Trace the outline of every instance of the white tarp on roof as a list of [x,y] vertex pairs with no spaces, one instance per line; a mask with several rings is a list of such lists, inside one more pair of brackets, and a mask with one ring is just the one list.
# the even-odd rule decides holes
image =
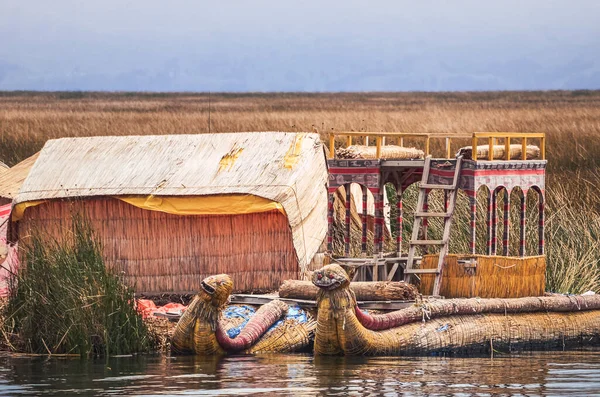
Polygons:
[[233,133],[149,136],[117,136],[56,139],[47,142],[15,199],[15,204],[32,201],[64,198],[131,195],[192,196],[220,194],[251,194],[281,203],[287,215],[300,267],[303,271],[325,238],[327,229],[327,171],[324,153],[318,134],[306,133],[263,132],[259,133]]

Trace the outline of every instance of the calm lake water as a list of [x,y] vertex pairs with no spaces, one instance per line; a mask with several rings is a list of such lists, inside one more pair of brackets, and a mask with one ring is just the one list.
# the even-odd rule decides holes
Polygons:
[[97,361],[83,361],[76,359],[53,359],[6,357],[0,357],[0,396],[35,395],[133,395],[144,396],[167,395],[308,395],[364,395],[515,396],[581,396],[600,395],[600,350],[569,352],[546,352],[508,355],[483,358],[454,358],[432,357],[402,358],[315,358],[310,355],[274,355],[231,357],[212,359],[193,357],[126,357]]

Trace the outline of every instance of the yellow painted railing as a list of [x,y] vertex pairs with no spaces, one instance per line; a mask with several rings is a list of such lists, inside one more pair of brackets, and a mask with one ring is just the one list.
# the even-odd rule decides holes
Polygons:
[[364,144],[369,147],[369,138],[375,138],[376,152],[376,157],[381,159],[381,147],[386,145],[386,139],[395,139],[398,146],[404,146],[404,139],[409,139],[414,138],[423,140],[425,146],[424,151],[427,157],[430,153],[430,144],[432,139],[445,139],[445,153],[447,158],[452,158],[452,151],[451,149],[452,139],[465,138],[471,138],[471,135],[461,134],[444,135],[440,134],[418,133],[386,132],[353,132],[335,132],[329,134],[329,158],[335,158],[335,138],[341,137],[346,139],[347,146],[351,146],[353,142],[353,137],[360,137],[364,138]]
[[511,139],[520,139],[522,147],[522,160],[527,160],[527,154],[526,150],[528,141],[530,139],[539,139],[540,143],[540,155],[542,160],[546,160],[545,145],[545,133],[503,132],[475,132],[472,136],[472,146],[473,150],[472,159],[477,161],[477,152],[476,148],[478,145],[478,139],[486,139],[489,146],[488,155],[488,159],[489,161],[493,160],[493,148],[495,145],[497,139],[503,139],[505,146],[505,160],[510,160],[510,151]]
[[[381,159],[381,149],[386,143],[386,139],[395,139],[398,146],[404,146],[404,139],[415,138],[424,140],[424,151],[426,156],[430,156],[430,144],[432,139],[441,139],[445,140],[444,146],[446,158],[453,158],[452,148],[451,147],[453,139],[471,139],[473,148],[476,148],[479,139],[487,138],[490,146],[489,151],[489,160],[493,160],[493,147],[497,139],[504,139],[505,145],[505,159],[510,161],[510,143],[511,139],[521,139],[523,156],[523,160],[526,160],[526,148],[528,139],[540,139],[541,158],[545,160],[545,133],[495,132],[476,132],[472,134],[444,134],[422,133],[384,132],[353,132],[333,132],[329,134],[329,158],[335,158],[335,141],[337,137],[345,138],[348,147],[353,144],[353,138],[358,137],[363,138],[363,144],[369,146],[369,139],[374,137],[376,149],[376,157]],[[477,160],[477,150],[473,149],[473,160]]]

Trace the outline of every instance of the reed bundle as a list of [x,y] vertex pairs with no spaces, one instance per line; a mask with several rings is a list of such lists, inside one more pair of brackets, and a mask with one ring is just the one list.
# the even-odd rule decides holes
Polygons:
[[[476,265],[459,263],[459,260],[466,257],[458,255],[447,255],[443,270],[440,294],[448,298],[467,298],[471,297],[492,298],[517,298],[531,296],[542,296],[545,291],[545,283],[546,261],[544,256],[524,257],[525,258],[476,255]],[[435,275],[422,274],[421,277],[420,292],[425,295],[431,295]],[[426,255],[420,266],[425,269],[432,269],[437,267],[437,255]]]
[[274,328],[268,331],[256,344],[246,351],[248,353],[279,353],[296,352],[304,350],[308,347],[313,339],[317,324],[313,317],[309,314],[308,322],[300,323],[293,319],[285,319]]
[[[420,159],[424,158],[424,153],[422,150],[412,147],[405,147],[393,145],[385,145],[380,147],[380,158],[387,159],[407,160],[410,159]],[[346,148],[340,148],[336,150],[336,157],[344,159],[377,159],[377,150],[376,146],[352,145]]]
[[[354,282],[350,284],[350,288],[354,293],[358,301],[376,301],[399,300],[413,300],[417,297],[418,292],[415,286],[402,282],[392,282],[383,281],[379,282]],[[279,297],[284,298],[311,300],[315,300],[319,289],[311,281],[289,280],[285,280],[279,290]]]
[[103,257],[109,267],[123,274],[124,280],[139,292],[196,292],[204,278],[213,274],[228,273],[234,281],[236,292],[249,291],[275,291],[283,280],[298,277],[299,267],[287,218],[278,211],[256,214],[212,216],[181,216],[140,209],[116,199],[99,197],[91,199],[72,201],[54,200],[28,209],[20,225],[20,233],[25,246],[32,231],[43,230],[55,238],[61,238],[69,228],[72,210],[84,210],[103,247]]
[[[522,145],[518,144],[510,144],[510,151],[509,155],[511,160],[522,160]],[[526,145],[526,156],[527,160],[537,159],[540,155],[540,147],[533,145]],[[493,160],[505,160],[505,145],[493,145]],[[479,145],[477,148],[477,159],[482,160],[487,160],[489,157],[489,145]],[[472,159],[472,146],[467,146],[459,149],[457,155],[458,156],[462,155],[464,159]]]
[[[353,293],[349,289],[349,278],[340,266],[330,264],[314,274],[313,283],[322,285],[318,301],[317,328],[314,347],[316,355],[388,355],[427,354],[434,352],[488,352],[497,349],[532,349],[597,343],[600,338],[600,298],[596,296],[588,297],[535,297],[520,299],[463,300],[442,301],[418,308],[410,308],[379,316],[388,318],[378,322],[386,326],[368,328],[357,315],[357,303]],[[318,280],[326,280],[330,277],[337,282],[332,289],[330,284]]]

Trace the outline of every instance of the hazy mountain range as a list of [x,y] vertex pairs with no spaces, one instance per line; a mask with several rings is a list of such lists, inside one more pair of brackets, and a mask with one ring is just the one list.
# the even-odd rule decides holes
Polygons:
[[370,4],[356,0],[324,2],[311,1],[290,5],[268,0],[252,2],[197,2],[148,0],[144,2],[108,0],[101,2],[79,2],[70,0],[15,2],[0,0],[0,90],[219,91],[414,91],[568,89],[600,89],[600,2],[584,0],[577,2],[543,0],[490,2],[478,2],[473,0],[408,2],[383,1]]

